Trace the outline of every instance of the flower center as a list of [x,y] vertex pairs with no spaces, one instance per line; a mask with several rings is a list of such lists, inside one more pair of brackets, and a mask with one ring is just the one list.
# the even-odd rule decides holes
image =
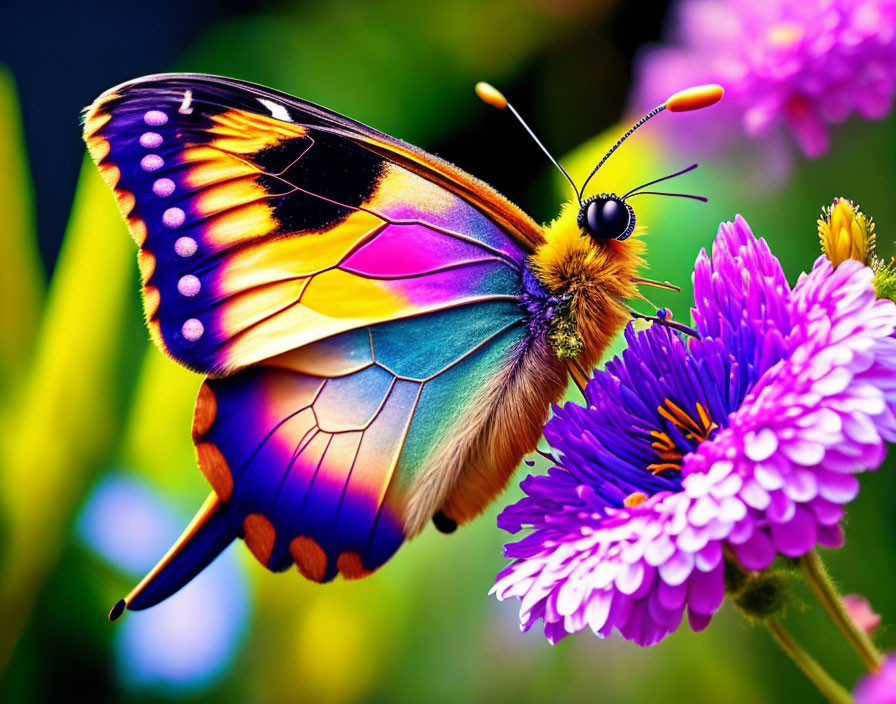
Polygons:
[[709,440],[719,426],[712,419],[706,407],[700,401],[695,404],[694,412],[690,413],[667,397],[657,410],[661,418],[666,421],[665,429],[650,430],[650,435],[653,439],[650,445],[660,460],[646,465],[646,469],[650,474],[641,474],[641,479],[634,478],[631,492],[623,500],[623,505],[628,508],[638,507],[659,491],[680,491],[680,474],[684,456],[695,449],[701,442]]
[[708,439],[718,426],[712,419],[702,403],[697,402],[695,406],[695,414],[690,414],[667,397],[662,405],[658,406],[658,413],[672,425],[685,440],[692,441],[693,445],[682,447],[666,431],[654,430],[649,433],[654,439],[651,445],[661,461],[649,464],[646,469],[655,475],[667,470],[680,471],[682,467],[682,458],[698,444]]

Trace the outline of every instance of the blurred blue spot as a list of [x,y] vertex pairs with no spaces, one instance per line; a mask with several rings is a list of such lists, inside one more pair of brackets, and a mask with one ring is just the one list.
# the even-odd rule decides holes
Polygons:
[[177,515],[151,487],[133,478],[121,476],[111,476],[103,479],[92,492],[78,520],[77,532],[82,541],[105,560],[134,576],[143,576],[168,549],[186,524],[180,525],[183,517]]
[[194,690],[203,688],[213,683],[228,670],[245,635],[248,618],[248,597],[245,579],[238,567],[232,545],[204,571],[179,592],[160,604],[144,612],[130,612],[125,615],[116,638],[117,664],[120,677],[124,683],[136,686],[155,685],[161,689]]
[[[185,693],[205,689],[226,673],[246,635],[249,605],[248,586],[232,545],[185,588],[164,602],[144,612],[127,612],[117,626],[115,644],[117,667],[121,681],[132,687]],[[151,487],[133,478],[113,475],[105,479],[97,486],[79,517],[77,531],[80,538],[101,557],[125,571],[135,581],[151,568],[176,539],[189,520],[189,516],[178,516]]]

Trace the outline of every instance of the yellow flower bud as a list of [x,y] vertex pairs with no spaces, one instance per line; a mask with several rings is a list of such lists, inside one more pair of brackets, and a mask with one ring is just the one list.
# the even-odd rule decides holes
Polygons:
[[875,259],[875,237],[873,220],[867,216],[851,201],[844,198],[836,198],[831,206],[823,209],[821,217],[818,221],[818,230],[821,248],[835,267],[848,259],[855,259],[868,266],[873,266]]
[[873,220],[864,214],[853,202],[843,198],[836,198],[830,206],[822,209],[821,217],[818,221],[818,232],[822,250],[835,267],[848,259],[855,259],[870,267],[875,272],[873,281],[878,298],[896,300],[896,258],[892,258],[887,262],[876,255],[876,239]]

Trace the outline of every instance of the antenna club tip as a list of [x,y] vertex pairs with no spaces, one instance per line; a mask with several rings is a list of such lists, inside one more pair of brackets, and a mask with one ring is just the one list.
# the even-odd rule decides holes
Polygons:
[[109,613],[108,617],[109,621],[113,622],[117,620],[122,614],[127,607],[127,603],[124,599],[120,599],[112,608]]
[[696,110],[708,107],[720,101],[724,94],[723,86],[716,84],[707,84],[692,87],[678,92],[669,97],[665,103],[665,108],[673,112],[680,112]]
[[499,109],[506,109],[508,102],[503,94],[490,84],[485,82],[478,82],[475,87],[475,91],[479,98],[489,105]]

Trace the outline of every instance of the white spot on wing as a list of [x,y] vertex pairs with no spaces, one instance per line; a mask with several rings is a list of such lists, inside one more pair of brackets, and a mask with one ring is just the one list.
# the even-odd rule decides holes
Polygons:
[[271,116],[279,120],[289,122],[293,122],[293,121],[286,107],[280,104],[265,98],[258,98],[259,102],[271,112]]
[[190,114],[193,112],[193,108],[191,107],[192,99],[192,89],[187,89],[184,94],[182,102],[179,108],[178,107],[178,112],[182,114]]
[[174,249],[177,254],[182,257],[190,257],[198,250],[198,243],[192,237],[181,237],[175,242]]
[[200,339],[204,333],[204,325],[197,318],[190,318],[183,323],[181,332],[184,338],[190,342],[194,342]]

